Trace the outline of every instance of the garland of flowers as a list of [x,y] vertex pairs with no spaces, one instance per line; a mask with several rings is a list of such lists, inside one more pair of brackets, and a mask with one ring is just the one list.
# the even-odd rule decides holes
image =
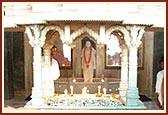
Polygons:
[[86,58],[86,49],[87,47],[85,45],[84,50],[84,60],[86,64],[87,69],[89,66],[90,60],[91,62],[92,54],[92,47],[90,45],[89,49],[90,47],[90,53],[88,61]]

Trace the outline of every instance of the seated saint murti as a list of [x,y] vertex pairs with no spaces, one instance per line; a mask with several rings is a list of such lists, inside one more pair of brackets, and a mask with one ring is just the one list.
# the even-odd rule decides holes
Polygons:
[[93,81],[94,69],[96,69],[95,62],[95,57],[96,51],[92,46],[90,41],[86,41],[86,43],[83,49],[82,50],[82,65],[84,80],[84,82],[91,82]]
[[57,80],[60,76],[60,72],[58,62],[54,59],[53,58],[54,52],[54,48],[52,48],[50,52],[50,49],[46,50],[44,50],[44,56],[42,58],[42,80],[43,96],[45,97],[49,97],[54,96],[55,91],[54,80]]

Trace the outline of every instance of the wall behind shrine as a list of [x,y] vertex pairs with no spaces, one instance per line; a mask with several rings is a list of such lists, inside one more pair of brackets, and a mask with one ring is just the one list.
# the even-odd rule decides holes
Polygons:
[[4,35],[4,96],[6,99],[10,99],[10,98],[23,96],[25,92],[25,81],[24,62],[24,33],[22,32],[5,32]]
[[154,98],[155,87],[156,81],[156,75],[159,70],[160,70],[158,61],[159,61],[162,56],[164,56],[164,32],[162,31],[157,31],[153,32],[149,31],[147,32],[145,32],[144,36],[145,40],[144,45],[145,45],[144,56],[144,68],[138,70],[138,84],[139,92],[142,94],[144,94],[150,97],[152,97]]
[[144,40],[144,52],[143,56],[144,56],[143,62],[144,60],[143,67],[144,68],[138,69],[138,74],[137,78],[138,78],[137,84],[139,91],[140,94],[143,94],[151,97],[152,96],[153,82],[152,83],[153,79],[152,77],[153,75],[153,67],[152,69],[153,61],[153,46],[154,36],[154,32],[145,32],[143,36]]
[[[162,57],[162,55],[163,57],[165,52],[164,45],[164,32],[155,32],[154,35],[154,41],[153,45],[154,43],[153,58],[153,84],[154,82],[153,87],[154,87],[155,87],[156,81],[156,76],[158,71],[160,71],[160,68],[159,61]],[[156,90],[153,88],[153,92],[154,91]]]

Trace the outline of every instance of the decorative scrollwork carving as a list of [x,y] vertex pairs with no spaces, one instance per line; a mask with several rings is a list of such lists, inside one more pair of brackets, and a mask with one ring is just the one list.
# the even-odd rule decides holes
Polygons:
[[44,45],[44,41],[45,40],[41,39],[41,33],[44,27],[44,26],[37,25],[34,25],[30,26],[26,26],[26,31],[25,31],[28,35],[29,40],[29,44],[33,47],[38,47],[36,46],[41,47]]
[[86,26],[85,26],[81,28],[71,34],[71,39],[73,40],[82,34],[86,32],[87,33],[93,37],[96,39],[94,40],[98,40],[99,39],[99,35],[91,29]]
[[46,35],[49,30],[53,30],[58,31],[60,35],[60,38],[64,44],[65,40],[64,39],[64,31],[58,26],[48,26],[45,28],[44,29],[42,32],[43,35],[42,35],[44,39]]
[[130,42],[126,44],[129,45],[130,48],[138,48],[142,42],[141,40],[144,32],[145,32],[144,29],[146,27],[138,26],[134,26],[136,25],[127,27],[128,29],[129,31],[130,29],[130,41],[129,39]]
[[[127,42],[127,38],[129,38],[129,33],[125,27],[119,26],[112,26],[114,27],[110,27],[106,32],[106,39],[108,39],[112,32],[116,30],[117,30],[121,31],[124,35],[124,38],[120,39],[119,40],[120,43],[123,43]],[[124,39],[125,42],[123,42]],[[123,44],[119,44],[121,45]]]

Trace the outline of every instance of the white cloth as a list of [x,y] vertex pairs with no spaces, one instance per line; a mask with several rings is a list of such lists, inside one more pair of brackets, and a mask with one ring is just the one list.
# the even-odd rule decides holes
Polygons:
[[161,90],[162,82],[164,74],[164,70],[162,70],[158,72],[156,77],[158,78],[156,80],[155,93],[158,93],[159,97],[158,95],[158,99],[161,105],[162,105],[162,99]]
[[54,95],[55,89],[54,84],[54,80],[57,80],[59,78],[60,74],[59,66],[57,61],[53,59],[52,60],[52,64],[50,67],[50,62],[48,63],[43,62],[42,65],[43,63],[42,68],[42,82],[43,94],[46,98],[46,96],[49,97]]
[[51,74],[50,74],[52,79],[55,80],[57,80],[60,76],[60,72],[58,62],[54,59],[52,59],[52,64],[50,72],[51,70]]

